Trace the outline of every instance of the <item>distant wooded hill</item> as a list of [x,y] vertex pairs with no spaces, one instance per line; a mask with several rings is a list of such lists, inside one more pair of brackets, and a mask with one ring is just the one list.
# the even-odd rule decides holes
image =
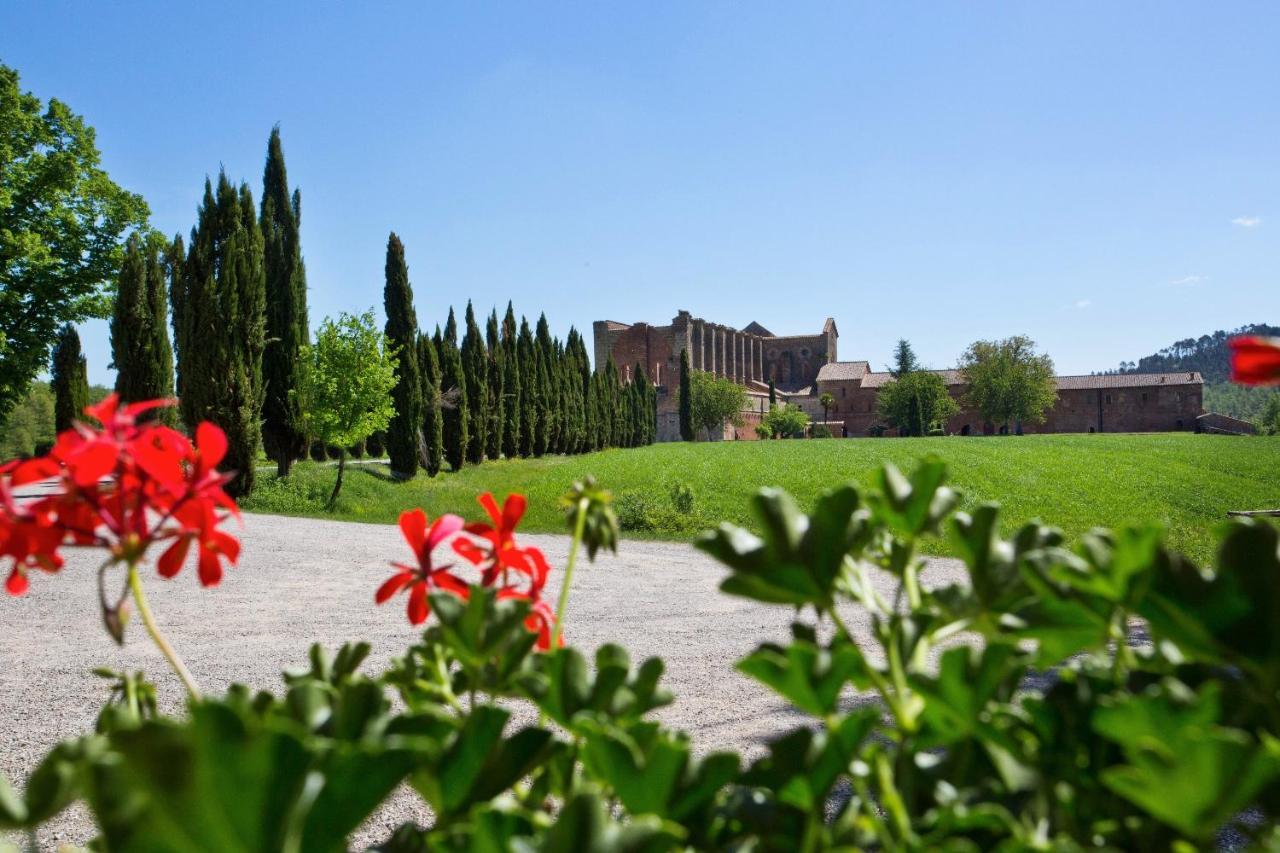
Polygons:
[[1229,353],[1226,342],[1231,338],[1240,335],[1280,336],[1280,327],[1264,324],[1251,324],[1228,331],[1220,330],[1199,337],[1180,340],[1154,354],[1143,357],[1134,362],[1122,362],[1118,369],[1106,373],[1150,373],[1196,371],[1201,373],[1205,382],[1204,405],[1206,410],[1251,420],[1259,417],[1266,407],[1270,398],[1280,392],[1265,388],[1248,388],[1231,384],[1229,380]]

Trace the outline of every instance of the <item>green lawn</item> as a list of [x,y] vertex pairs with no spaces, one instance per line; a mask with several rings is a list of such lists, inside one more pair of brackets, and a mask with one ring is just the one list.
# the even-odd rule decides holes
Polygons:
[[[574,480],[591,473],[616,494],[629,536],[689,539],[697,530],[723,519],[748,523],[747,499],[759,486],[784,486],[805,506],[824,489],[846,480],[868,485],[879,465],[887,460],[907,470],[922,456],[935,453],[950,465],[950,483],[962,493],[965,504],[1000,501],[1008,526],[1038,517],[1076,535],[1094,526],[1154,522],[1167,526],[1171,543],[1202,561],[1211,553],[1212,529],[1228,510],[1280,507],[1280,438],[1245,438],[1184,434],[1152,435],[1063,435],[985,438],[866,439],[659,445],[636,450],[614,450],[581,456],[493,462],[432,478],[421,475],[406,483],[391,482],[384,465],[350,466],[337,509],[329,515],[322,508],[336,474],[333,466],[300,463],[287,483],[263,471],[258,492],[244,503],[246,510],[392,523],[403,509],[421,505],[432,516],[447,511],[476,516],[475,496],[484,491],[526,493],[531,505],[523,528],[536,533],[563,529],[556,500]],[[693,517],[675,512],[671,490],[675,483],[688,484],[693,493]]]

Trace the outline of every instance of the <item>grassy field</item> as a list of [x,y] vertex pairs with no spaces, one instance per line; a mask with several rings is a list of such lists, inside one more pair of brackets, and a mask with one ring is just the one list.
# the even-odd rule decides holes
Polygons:
[[[965,506],[994,499],[1003,505],[1007,528],[1038,517],[1075,535],[1097,525],[1156,522],[1167,527],[1172,545],[1203,561],[1211,552],[1212,530],[1228,510],[1280,507],[1280,438],[1242,438],[1185,434],[1149,435],[1065,435],[983,438],[867,439],[660,445],[636,450],[614,450],[581,456],[493,462],[432,478],[421,475],[406,483],[392,482],[384,465],[351,465],[335,512],[322,510],[336,472],[332,466],[300,463],[289,481],[276,481],[274,473],[262,472],[259,491],[244,503],[246,510],[392,523],[402,509],[421,505],[431,516],[451,510],[472,518],[479,512],[474,496],[484,491],[525,493],[531,501],[524,528],[534,533],[562,530],[557,500],[575,479],[591,473],[615,493],[624,527],[634,537],[686,539],[721,519],[749,523],[747,499],[757,488],[768,485],[785,487],[805,506],[826,487],[846,481],[869,485],[879,464],[889,460],[905,470],[924,455],[935,454],[949,463],[951,484],[963,494]],[[692,512],[677,512],[671,490],[681,483],[692,489]]]

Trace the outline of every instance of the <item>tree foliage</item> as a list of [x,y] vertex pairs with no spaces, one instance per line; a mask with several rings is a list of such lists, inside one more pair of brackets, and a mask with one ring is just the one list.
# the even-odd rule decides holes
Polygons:
[[395,411],[387,430],[387,448],[392,470],[398,476],[409,478],[416,473],[419,462],[419,432],[423,421],[421,378],[416,352],[418,327],[403,244],[393,231],[388,238],[385,269],[384,306],[386,318],[385,335],[398,356],[398,373],[393,395]]
[[66,322],[59,330],[52,354],[52,385],[54,397],[54,431],[60,433],[73,427],[73,421],[84,418],[84,409],[89,403],[89,390],[86,359],[83,355],[79,336],[74,326]]
[[301,362],[301,348],[309,343],[309,326],[306,287],[306,274],[300,246],[300,193],[297,189],[290,195],[279,127],[271,131],[264,171],[260,224],[263,237],[265,286],[265,323],[266,345],[263,355],[263,378],[264,390],[262,438],[268,457],[275,459],[279,476],[287,476],[293,461],[301,457],[308,446],[295,394]]
[[887,383],[880,389],[877,399],[878,412],[880,417],[904,436],[923,436],[936,426],[945,425],[947,419],[960,412],[960,407],[950,395],[946,384],[941,376],[934,372],[919,370],[902,374],[896,379]]
[[992,423],[1002,425],[1043,422],[1047,410],[1054,404],[1057,396],[1053,362],[1047,354],[1037,354],[1033,340],[1025,336],[1015,336],[1003,340],[973,342],[961,358],[959,368],[969,388],[967,396],[968,405]]
[[[115,301],[110,326],[110,338],[114,367],[117,372],[115,389],[122,401],[131,402],[172,398],[174,394],[174,368],[168,321],[169,266],[165,258],[166,242],[157,234],[142,235],[135,232],[127,241],[125,255],[117,281]],[[171,426],[176,423],[176,409],[165,407],[146,414]]]
[[435,343],[430,337],[420,333],[417,348],[421,372],[423,409],[421,461],[429,476],[434,477],[441,471],[444,458],[443,423],[443,397],[441,389],[441,367]]
[[[695,423],[693,418],[692,399],[692,384],[691,371],[687,349],[682,349],[680,354],[678,411],[680,435],[683,441],[692,441],[695,437]],[[773,391],[771,382],[771,405],[773,401]]]
[[0,63],[0,357],[0,419],[22,399],[29,384],[45,366],[60,324],[110,316],[111,301],[104,289],[119,273],[123,257],[123,235],[132,228],[145,228],[149,210],[141,197],[117,186],[102,169],[93,129],[64,103],[53,98],[44,104],[36,95],[21,90],[18,72]]
[[237,496],[249,493],[254,485],[263,396],[262,360],[265,343],[265,284],[262,237],[251,192],[245,184],[236,189],[224,173],[220,171],[216,191],[208,179],[181,275],[175,277],[171,296],[177,354],[177,384],[182,421],[191,426],[207,419],[223,429],[230,445],[222,469],[237,473],[228,490]]
[[468,402],[466,458],[470,464],[479,464],[484,461],[488,429],[487,406],[489,393],[487,356],[483,335],[477,322],[472,304],[468,301],[464,316],[464,326],[465,330],[460,352]]
[[326,318],[319,329],[314,345],[303,345],[300,351],[303,369],[297,372],[298,386],[295,393],[307,435],[322,444],[339,448],[337,479],[329,501],[330,508],[336,501],[342,484],[347,448],[364,441],[376,431],[386,429],[394,413],[392,391],[398,381],[397,354],[386,336],[379,331],[371,309],[359,317],[342,313],[336,320]]
[[795,405],[782,404],[771,408],[761,421],[762,430],[761,434],[774,438],[788,438],[803,437],[810,420],[808,415],[801,409]]
[[467,384],[461,356],[456,343],[456,321],[451,307],[445,333],[437,344],[441,365],[442,413],[444,457],[452,470],[460,470],[465,462],[468,443],[468,403]]
[[707,440],[712,440],[715,430],[722,429],[725,424],[741,425],[741,413],[748,403],[745,388],[730,380],[704,371],[692,371],[690,378],[690,416],[693,428],[706,431]]

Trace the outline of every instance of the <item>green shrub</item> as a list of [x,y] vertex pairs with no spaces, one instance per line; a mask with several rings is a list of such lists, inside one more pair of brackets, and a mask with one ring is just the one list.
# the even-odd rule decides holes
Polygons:
[[328,455],[326,446],[321,442],[312,440],[309,446],[309,455],[312,461],[319,462],[327,461]]
[[831,438],[832,434],[829,428],[824,424],[819,423],[813,426],[810,433],[811,438]]
[[[593,662],[572,646],[535,654],[546,614],[476,583],[465,599],[437,589],[428,595],[432,620],[420,638],[382,674],[361,674],[369,644],[346,645],[333,657],[313,647],[309,667],[287,673],[277,694],[234,685],[224,697],[195,700],[182,720],[158,716],[153,689],[139,677],[108,673],[116,685],[94,733],[56,746],[36,769],[22,796],[0,783],[0,830],[34,827],[81,799],[101,830],[100,849],[338,850],[387,796],[406,783],[433,817],[427,827],[404,824],[381,849],[391,851],[464,850],[1210,850],[1225,827],[1262,849],[1276,849],[1280,805],[1280,533],[1271,525],[1247,520],[1225,526],[1215,566],[1202,568],[1163,547],[1158,528],[1099,529],[1070,544],[1056,529],[1032,522],[1006,536],[993,504],[960,513],[940,462],[928,460],[908,478],[887,466],[872,491],[843,486],[824,493],[806,513],[782,490],[764,489],[754,497],[755,530],[724,524],[698,541],[727,571],[721,591],[795,614],[789,635],[760,645],[736,665],[791,709],[777,717],[781,730],[749,758],[693,743],[652,716],[673,698],[660,684],[664,664],[656,657],[637,664],[616,644],[596,649]],[[952,539],[968,573],[963,581],[936,588],[922,583],[921,544],[938,535]],[[877,571],[897,578],[899,594],[884,597],[871,580]],[[643,497],[622,496],[617,510],[644,515]],[[864,629],[854,634],[847,619],[855,609]]]
[[669,492],[672,505],[676,512],[686,515],[694,513],[694,491],[688,483],[677,481],[672,483]]

